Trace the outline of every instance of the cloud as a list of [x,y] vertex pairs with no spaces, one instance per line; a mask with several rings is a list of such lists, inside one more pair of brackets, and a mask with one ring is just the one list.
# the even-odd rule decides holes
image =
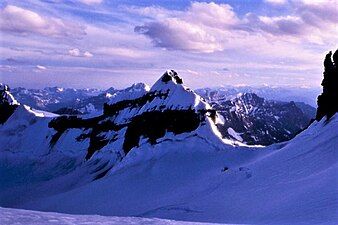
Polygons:
[[83,54],[83,56],[88,58],[93,57],[93,54],[87,51],[86,50]]
[[81,49],[75,48],[71,49],[68,52],[69,55],[75,57],[84,57],[88,58],[93,57],[93,54],[88,51],[82,52],[79,50]]
[[96,52],[94,53],[98,54],[110,56],[117,56],[127,58],[143,58],[148,57],[152,55],[150,52],[138,49],[126,47],[100,47],[94,51]]
[[41,35],[51,37],[60,37],[80,38],[87,33],[85,33],[85,28],[78,24],[68,21],[63,20],[59,18],[42,16],[37,13],[27,9],[22,8],[12,5],[8,5],[0,10],[0,31],[8,32],[25,35],[29,33]]
[[68,51],[69,55],[77,57],[81,56],[80,55],[80,50],[76,48],[72,49],[71,49]]
[[[134,30],[137,33],[145,35],[152,39],[153,44],[158,47],[162,47],[171,50],[184,50],[196,52],[203,52],[208,53],[218,51],[222,51],[225,47],[218,37],[222,29],[227,29],[237,23],[238,23],[238,19],[232,9],[232,7],[226,4],[204,3],[193,2],[186,12],[180,14],[176,13],[175,17],[170,17],[171,13],[164,19],[157,21],[145,23],[144,25],[136,26]],[[163,9],[161,13],[165,12]],[[147,10],[149,12],[149,6]]]
[[218,41],[212,34],[210,34],[205,30],[197,25],[186,22],[185,21],[173,18],[170,18],[163,22],[148,23],[142,26],[135,27],[135,32],[145,35],[151,38],[154,45],[158,47],[162,47],[171,50],[184,50],[202,52],[210,52],[219,51],[223,49],[222,45]]
[[104,1],[102,0],[79,0],[80,2],[88,5],[99,4],[100,4]]
[[329,0],[311,1],[305,0],[301,1],[297,0],[290,2],[284,1],[270,0],[270,2],[287,4],[292,4],[293,8],[287,15],[277,16],[262,16],[255,13],[247,13],[244,17],[240,18],[234,11],[230,5],[224,4],[193,2],[185,11],[173,11],[162,9],[158,7],[152,10],[148,7],[145,9],[133,10],[134,14],[138,12],[143,15],[145,11],[161,11],[161,17],[153,16],[151,21],[147,21],[143,25],[135,26],[134,31],[151,39],[154,46],[164,48],[170,50],[178,50],[209,53],[235,48],[235,47],[244,48],[249,46],[255,48],[256,43],[275,42],[314,44],[324,45],[328,42],[327,38],[332,36],[331,40],[336,40],[336,25],[338,21],[338,7],[327,7],[330,5],[334,6],[336,0]]
[[36,68],[39,70],[45,70],[48,69],[44,66],[40,65],[36,65]]
[[304,21],[306,23],[310,25],[317,26],[322,28],[324,26],[328,23],[336,26],[338,22],[338,12],[337,1],[335,0],[319,0],[315,1],[303,0],[301,1],[294,1],[293,3],[296,8],[297,12]]
[[284,35],[300,35],[305,33],[306,27],[303,20],[297,16],[280,16],[276,17],[258,16],[252,13],[248,13],[245,17],[242,24],[239,28],[249,31],[254,32],[266,32],[273,35],[277,36]]
[[264,0],[264,2],[275,5],[282,5],[287,3],[287,0]]

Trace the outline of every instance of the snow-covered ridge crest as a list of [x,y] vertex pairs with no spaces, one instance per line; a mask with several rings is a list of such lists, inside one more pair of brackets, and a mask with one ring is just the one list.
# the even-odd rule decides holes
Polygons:
[[138,98],[147,93],[150,89],[150,88],[147,84],[141,83],[136,83],[131,86],[127,88],[120,91],[118,91],[110,96],[111,100],[108,103],[108,104],[112,104],[116,103],[120,101],[126,100],[130,100]]

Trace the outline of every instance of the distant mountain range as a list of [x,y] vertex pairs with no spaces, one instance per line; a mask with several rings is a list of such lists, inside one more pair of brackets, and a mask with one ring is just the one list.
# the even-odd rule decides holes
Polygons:
[[316,101],[317,97],[321,91],[320,88],[296,87],[275,87],[263,86],[259,87],[241,86],[236,87],[234,86],[223,86],[225,87],[207,88],[203,88],[195,90],[199,95],[203,96],[207,99],[211,99],[215,100],[218,99],[231,98],[236,97],[237,94],[242,93],[254,93],[263,98],[269,100],[273,100],[287,102],[293,101],[296,102],[303,102],[314,107],[318,106]]
[[[55,111],[65,107],[69,107],[79,109],[83,113],[89,113],[94,108],[97,110],[101,110],[103,104],[107,102],[112,98],[114,94],[123,91],[131,91],[138,88],[138,85],[144,85],[146,84],[139,83],[125,89],[119,90],[112,88],[106,90],[94,89],[81,89],[57,87],[49,87],[42,89],[29,89],[21,87],[13,88],[10,91],[17,100],[36,109],[50,111]],[[273,100],[287,102],[293,101],[296,102],[302,102],[316,108],[316,98],[320,92],[320,89],[308,88],[297,88],[287,87],[283,88],[271,87],[251,87],[245,86],[241,87],[227,86],[226,87],[214,88],[205,88],[194,90],[200,95],[204,97],[208,101],[223,100],[232,98],[241,93],[254,93],[259,96],[268,100]],[[87,106],[90,110],[85,110]],[[91,103],[94,107],[87,104]]]

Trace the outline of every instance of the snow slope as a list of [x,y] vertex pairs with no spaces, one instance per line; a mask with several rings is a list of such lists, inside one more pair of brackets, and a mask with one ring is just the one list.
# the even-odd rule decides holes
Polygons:
[[111,171],[109,176],[68,192],[24,204],[19,207],[32,209],[80,214],[90,214],[153,217],[204,222],[271,224],[294,224],[298,223],[311,224],[321,223],[332,224],[338,222],[337,181],[334,176],[337,172],[337,156],[338,136],[336,132],[338,128],[338,119],[336,115],[327,125],[324,120],[314,124],[290,142],[257,151],[241,147],[235,148],[214,149],[206,146],[203,140],[194,140],[174,143],[163,143],[154,147],[146,146],[130,153],[122,163]]
[[[29,224],[40,225],[56,225],[98,225],[136,225],[134,224],[143,225],[177,225],[175,224],[184,225],[211,225],[210,223],[204,223],[188,222],[169,220],[160,219],[152,218],[128,217],[108,217],[93,215],[89,216],[81,215],[75,215],[55,213],[50,213],[33,211],[25,210],[4,208],[0,208],[0,214],[2,225],[25,225]],[[217,224],[212,223],[212,225],[217,225]]]

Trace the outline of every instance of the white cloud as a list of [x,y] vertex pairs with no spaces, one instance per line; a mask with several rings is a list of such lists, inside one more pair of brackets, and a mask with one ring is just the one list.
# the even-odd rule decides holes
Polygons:
[[12,5],[8,5],[0,10],[0,30],[7,32],[17,33],[25,35],[31,33],[45,36],[56,37],[67,37],[78,38],[86,34],[83,26],[72,22],[63,20],[58,18],[42,16],[37,13],[27,9],[22,8]]
[[287,0],[263,0],[267,3],[277,5],[282,5],[287,3]]
[[88,5],[99,4],[100,4],[104,1],[102,0],[79,0],[80,2]]
[[71,49],[68,51],[69,55],[77,57],[81,56],[80,55],[80,50],[76,48],[72,49]]
[[93,57],[93,54],[87,51],[86,50],[83,54],[83,56],[88,58]]
[[36,68],[40,70],[45,70],[48,69],[44,66],[40,65],[36,65]]
[[136,32],[144,34],[152,38],[152,40],[155,46],[162,47],[171,50],[185,50],[199,52],[210,52],[219,51],[223,50],[223,46],[216,37],[212,34],[208,32],[200,26],[175,18],[171,18],[166,20],[159,23],[149,23],[143,26],[139,26],[135,28]]
[[69,55],[75,57],[84,57],[88,58],[93,57],[93,54],[88,51],[82,52],[81,50],[77,48],[73,48],[74,49],[70,49],[68,52]]
[[[143,34],[151,38],[155,46],[162,47],[171,50],[184,50],[196,52],[203,52],[208,53],[218,51],[222,51],[224,48],[224,42],[226,39],[223,35],[227,33],[227,29],[235,24],[239,21],[232,9],[232,7],[226,4],[206,3],[193,2],[186,12],[180,14],[176,13],[172,14],[169,12],[167,17],[161,16],[164,18],[157,21],[147,23],[141,26],[135,26],[135,32]],[[163,9],[162,13],[166,12]]]
[[227,4],[217,4],[213,2],[208,3],[204,2],[193,2],[189,8],[186,16],[184,14],[185,20],[196,23],[206,26],[218,28],[225,28],[239,22],[239,20],[236,15],[231,6]]
[[148,57],[152,55],[150,52],[138,49],[125,47],[98,47],[100,48],[96,49],[94,53],[99,54],[113,56],[117,56],[127,58],[141,58]]

